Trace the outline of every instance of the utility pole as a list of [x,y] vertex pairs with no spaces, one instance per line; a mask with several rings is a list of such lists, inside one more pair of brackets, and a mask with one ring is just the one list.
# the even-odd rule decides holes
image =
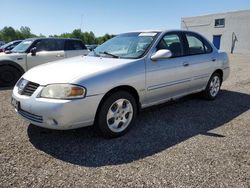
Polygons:
[[184,20],[181,21],[184,23],[184,24],[187,30],[188,30],[188,28]]
[[85,15],[81,14],[81,19],[80,30],[83,31],[82,29],[83,23],[83,16]]

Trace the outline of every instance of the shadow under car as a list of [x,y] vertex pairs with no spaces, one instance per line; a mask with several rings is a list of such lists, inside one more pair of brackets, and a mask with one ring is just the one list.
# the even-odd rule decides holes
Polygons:
[[221,126],[250,109],[250,95],[233,91],[223,90],[214,101],[209,101],[201,100],[193,95],[182,98],[175,102],[170,102],[143,110],[139,115],[134,125],[127,134],[119,138],[113,139],[105,139],[95,134],[91,127],[84,128],[66,131],[60,131],[45,129],[30,124],[27,130],[30,141],[36,148],[58,159],[74,164],[92,167],[123,164],[129,163],[133,161],[153,155],[190,138],[199,134],[220,138],[225,136],[209,132],[211,130]]

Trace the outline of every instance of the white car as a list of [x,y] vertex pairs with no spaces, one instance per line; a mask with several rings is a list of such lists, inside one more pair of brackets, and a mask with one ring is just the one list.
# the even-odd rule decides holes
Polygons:
[[227,54],[218,50],[206,39],[199,34],[188,31],[173,30],[169,31],[133,32],[119,35],[99,46],[87,56],[81,56],[39,66],[30,70],[23,75],[14,88],[13,93],[12,103],[19,115],[33,124],[39,126],[52,129],[73,129],[94,124],[101,133],[105,136],[114,137],[123,135],[128,131],[134,121],[138,111],[143,108],[158,104],[190,94],[200,92],[207,99],[212,100],[216,98],[219,92],[222,82],[227,79],[229,72],[229,62]]
[[7,53],[0,53],[0,86],[13,86],[21,76],[23,73],[35,66],[54,61],[81,55],[87,55],[89,52],[86,47],[81,40],[75,39],[46,38],[33,38],[31,39],[27,39],[22,42],[10,51]]

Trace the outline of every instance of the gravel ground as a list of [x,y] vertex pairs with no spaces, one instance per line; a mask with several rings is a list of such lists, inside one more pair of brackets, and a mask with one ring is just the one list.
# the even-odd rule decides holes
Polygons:
[[133,129],[126,135],[120,138],[108,140],[101,138],[94,134],[91,128],[85,128],[69,131],[56,131],[40,128],[30,125],[17,116],[10,104],[11,90],[0,90],[0,187],[51,187],[55,186],[66,187],[250,187],[250,55],[238,55],[231,56],[231,76],[224,84],[221,93],[215,101],[205,101],[193,95],[186,97],[174,102],[154,107],[143,111],[139,116]]

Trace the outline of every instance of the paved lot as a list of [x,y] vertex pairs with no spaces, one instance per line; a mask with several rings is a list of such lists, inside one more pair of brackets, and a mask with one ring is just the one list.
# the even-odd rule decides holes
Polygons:
[[222,92],[215,101],[209,102],[193,96],[186,97],[176,102],[166,104],[145,110],[140,115],[133,129],[126,135],[118,139],[106,140],[95,135],[90,127],[71,131],[54,131],[40,128],[30,125],[17,116],[9,103],[11,94],[10,90],[0,90],[0,187],[49,187],[53,186],[78,187],[181,187],[250,187],[250,55],[235,55],[230,57],[232,69],[230,79],[224,83]]

